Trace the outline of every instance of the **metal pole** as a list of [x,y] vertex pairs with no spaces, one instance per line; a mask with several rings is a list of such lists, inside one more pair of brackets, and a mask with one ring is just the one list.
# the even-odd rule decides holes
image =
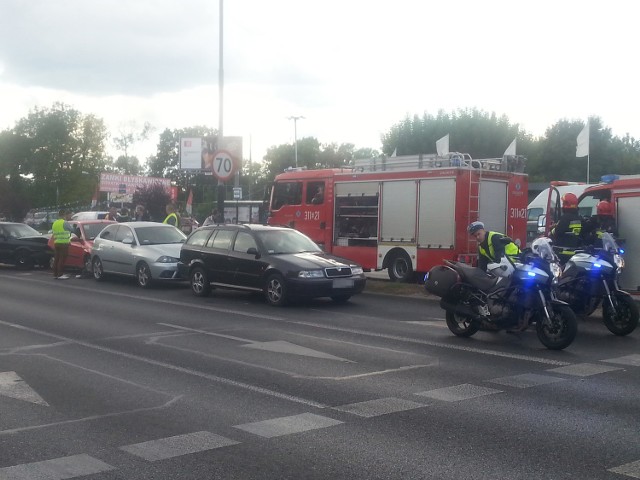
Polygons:
[[[219,122],[217,140],[216,150],[220,150],[223,146],[223,101],[224,79],[223,56],[223,0],[219,0]],[[217,202],[219,212],[224,212],[225,199],[226,195],[224,182],[219,179],[217,190]]]
[[294,121],[294,150],[295,166],[297,169],[298,165],[297,142],[297,120],[299,119],[303,119],[306,117],[302,116],[292,116],[287,118]]

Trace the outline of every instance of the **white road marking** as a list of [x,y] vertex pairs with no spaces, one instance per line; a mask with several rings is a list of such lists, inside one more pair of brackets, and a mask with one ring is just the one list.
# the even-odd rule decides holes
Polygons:
[[354,363],[349,360],[322,352],[305,347],[293,344],[286,341],[271,341],[267,342],[257,342],[241,346],[244,348],[256,349],[266,351],[296,355],[344,362]]
[[52,333],[33,328],[7,322],[0,320],[0,324],[22,330],[31,332],[65,341],[99,351],[106,352],[120,357],[129,359],[183,373],[227,385],[289,401],[317,408],[326,408],[327,406],[321,403],[292,395],[285,394],[280,392],[234,380],[171,364],[166,362],[155,360],[138,355],[124,352],[111,348],[93,344],[89,342],[73,339]]
[[48,406],[50,405],[28,385],[23,379],[18,376],[16,372],[10,371],[8,372],[0,372],[0,395],[28,402],[44,406]]
[[369,418],[388,414],[421,408],[428,406],[427,404],[418,403],[407,400],[391,397],[393,398],[383,398],[367,401],[333,407],[336,410],[357,415],[362,417]]
[[246,348],[255,349],[277,353],[282,353],[302,356],[346,362],[350,362],[349,360],[335,356],[285,341],[274,341],[260,342],[235,336],[206,331],[207,330],[196,329],[165,323],[160,323],[157,325],[172,327],[182,331],[195,332],[207,335],[235,340],[244,343],[241,347]]
[[[242,317],[255,318],[297,325],[303,325],[316,328],[378,338],[382,338],[452,350],[463,351],[485,355],[537,363],[555,365],[569,365],[569,363],[561,361],[527,355],[513,354],[498,351],[419,339],[371,332],[363,330],[343,328],[311,322],[292,320],[281,317],[235,310],[190,302],[184,302],[117,292],[100,291],[100,295],[129,298],[141,301],[145,301],[156,304],[165,304],[184,307],[192,309],[216,312],[241,316]],[[65,284],[65,291],[70,289],[96,293],[95,289]],[[49,285],[53,282],[30,278],[28,281]],[[6,323],[6,325],[17,326]]]
[[634,366],[640,366],[640,354],[632,354],[626,356],[613,358],[609,359],[601,360],[603,362],[623,365]]
[[566,380],[567,379],[551,376],[531,373],[529,374],[524,374],[497,378],[489,380],[488,381],[492,383],[519,388],[525,388],[558,382]]
[[608,471],[618,474],[625,475],[631,477],[640,479],[640,460],[633,462],[629,463],[616,467],[609,469]]
[[297,415],[272,419],[263,421],[233,426],[236,428],[266,438],[271,438],[318,429],[329,427],[345,423],[334,419],[309,413],[306,413]]
[[502,393],[502,391],[490,388],[469,384],[463,384],[455,386],[425,391],[416,393],[414,394],[448,402],[454,402],[492,394]]
[[437,319],[433,321],[407,321],[403,323],[407,323],[412,324],[423,326],[428,326],[442,328],[447,328],[447,326],[445,322],[445,319]]
[[557,373],[581,377],[585,377],[617,370],[622,370],[621,368],[587,363],[581,363],[550,369],[546,371]]
[[86,454],[80,454],[66,457],[2,468],[0,468],[0,479],[5,480],[61,480],[96,474],[115,469],[111,466]]
[[239,444],[239,442],[205,431],[202,431],[194,433],[176,436],[144,442],[121,447],[120,449],[151,462],[175,457]]

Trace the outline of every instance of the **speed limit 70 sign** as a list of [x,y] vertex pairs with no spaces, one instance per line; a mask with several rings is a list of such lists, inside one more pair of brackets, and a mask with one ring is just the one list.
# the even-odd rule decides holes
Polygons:
[[224,181],[230,179],[235,173],[237,169],[237,165],[236,162],[229,152],[225,150],[219,150],[214,153],[213,168],[213,174],[219,179]]

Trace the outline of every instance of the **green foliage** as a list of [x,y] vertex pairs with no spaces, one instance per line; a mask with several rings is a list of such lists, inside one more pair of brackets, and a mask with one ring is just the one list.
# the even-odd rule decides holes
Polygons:
[[154,183],[154,184],[137,188],[133,195],[133,205],[144,205],[153,221],[163,221],[166,215],[165,210],[167,204],[170,203],[170,196],[167,192],[162,184],[158,183]]

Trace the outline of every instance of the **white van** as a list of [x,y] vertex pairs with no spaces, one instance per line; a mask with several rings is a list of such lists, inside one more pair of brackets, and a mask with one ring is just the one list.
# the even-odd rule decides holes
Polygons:
[[[527,213],[527,246],[530,246],[531,242],[538,236],[538,220],[539,216],[545,214],[548,201],[550,188],[547,188],[540,193],[529,203]],[[582,194],[587,187],[591,186],[591,184],[572,182],[552,182],[560,197],[566,193],[574,193],[578,198]],[[551,204],[555,206],[556,200],[555,191],[552,195],[552,200]],[[586,212],[579,212],[580,215],[584,215],[591,216],[591,211]]]

